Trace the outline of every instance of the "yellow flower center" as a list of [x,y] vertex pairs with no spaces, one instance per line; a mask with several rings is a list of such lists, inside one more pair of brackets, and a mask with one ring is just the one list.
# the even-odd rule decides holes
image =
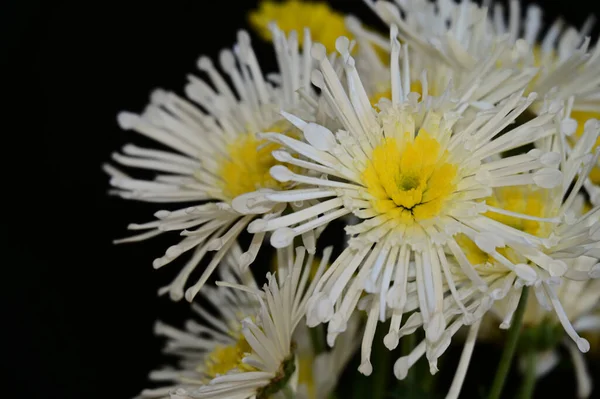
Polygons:
[[[584,131],[584,124],[590,119],[595,119],[600,120],[600,112],[576,111],[572,111],[571,118],[575,119],[578,123],[577,129],[573,136],[570,137],[570,140],[574,143],[581,137]],[[600,168],[597,166],[595,166],[590,173],[590,177],[591,181],[595,184],[600,184]],[[593,152],[600,144],[600,137],[598,137],[592,149]]]
[[439,142],[425,131],[421,129],[413,140],[407,133],[402,141],[398,141],[393,138],[387,138],[373,150],[371,162],[362,174],[363,183],[367,188],[374,209],[381,214],[386,214],[401,223],[407,224],[432,218],[440,214],[444,204],[454,191],[457,172],[457,166],[447,162],[447,151],[442,151]]
[[[460,246],[470,263],[475,266],[478,271],[481,275],[489,274],[506,273],[506,268],[498,263],[495,259],[479,248],[472,240],[462,233],[459,233],[454,237],[456,242]],[[514,263],[520,263],[520,259],[518,253],[508,246],[503,248],[497,248],[496,251],[502,256]]]
[[[542,217],[546,217],[550,216],[551,209],[549,200],[552,193],[546,190],[529,187],[504,187],[495,190],[494,196],[487,199],[486,204],[508,211],[515,212],[531,216]],[[492,219],[529,234],[539,237],[547,237],[550,233],[551,225],[547,223],[519,218],[517,217],[504,215],[493,212],[486,212],[484,215]],[[461,247],[470,262],[474,265],[480,265],[485,264],[492,265],[495,261],[484,252],[478,248],[476,244],[463,234],[459,234],[455,238],[457,242]],[[497,249],[496,251],[514,263],[520,263],[517,253],[508,247]]]
[[464,234],[460,233],[454,237],[457,243],[461,248],[465,254],[467,258],[472,265],[483,265],[488,263],[492,263],[493,261],[488,255],[488,254],[479,249],[475,243]]
[[234,345],[218,345],[211,353],[206,356],[205,364],[201,367],[201,371],[209,380],[226,373],[236,368],[243,371],[254,371],[253,367],[243,363],[242,360],[246,354],[251,352],[251,348],[242,334]]
[[[272,155],[272,151],[279,149],[280,145],[257,137],[256,133],[247,133],[241,135],[227,146],[228,156],[220,161],[220,166],[217,172],[221,180],[221,188],[225,197],[231,200],[240,195],[255,191],[261,188],[267,188],[278,189],[282,188],[282,184],[272,178],[269,171],[271,167],[280,164]],[[278,122],[265,131],[274,132],[284,132],[291,127],[287,122]]]
[[343,15],[330,8],[326,2],[310,2],[295,0],[279,2],[265,0],[260,3],[259,9],[250,13],[249,20],[253,28],[266,40],[272,40],[272,34],[268,26],[272,22],[276,22],[279,28],[286,33],[295,30],[298,34],[299,45],[303,43],[303,28],[310,28],[312,40],[323,44],[329,52],[335,51],[335,41],[340,35],[352,38],[350,33],[346,28]]
[[[509,211],[537,217],[548,217],[550,212],[548,198],[549,192],[545,190],[528,187],[505,187],[496,189],[494,196],[486,201],[489,205]],[[549,232],[547,223],[523,219],[516,217],[503,215],[491,212],[487,212],[485,216],[498,221],[519,230],[532,235],[540,237],[545,237]]]

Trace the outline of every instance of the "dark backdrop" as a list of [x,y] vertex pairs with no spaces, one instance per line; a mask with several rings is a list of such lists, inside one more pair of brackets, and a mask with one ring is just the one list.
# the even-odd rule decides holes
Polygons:
[[[134,133],[119,131],[115,116],[119,110],[141,111],[152,88],[161,87],[181,92],[186,74],[195,71],[195,62],[200,53],[215,57],[222,47],[233,45],[237,28],[246,26],[246,14],[257,2],[183,0],[153,3],[144,1],[105,1],[95,2],[67,1],[5,0],[0,10],[2,89],[3,183],[3,235],[2,268],[1,377],[0,396],[8,398],[129,398],[145,386],[147,372],[160,363],[160,342],[151,332],[156,316],[168,321],[180,318],[187,311],[184,303],[176,305],[156,297],[156,290],[172,276],[152,269],[151,260],[162,254],[173,238],[113,247],[111,240],[125,235],[127,222],[149,220],[157,205],[129,202],[106,196],[108,182],[99,165],[126,141],[133,139]],[[542,1],[548,16],[563,14],[569,22],[580,24],[594,5],[586,0]],[[574,379],[568,370],[558,372],[538,385],[537,393],[555,393],[563,389],[567,398],[572,396]],[[499,355],[495,351],[476,353],[472,382],[487,370],[492,374]],[[377,21],[360,1],[333,1],[340,10],[351,11],[372,22]],[[272,70],[273,62],[267,47],[255,38],[258,53],[266,57],[265,71]],[[474,397],[477,390],[467,383],[464,397]]]

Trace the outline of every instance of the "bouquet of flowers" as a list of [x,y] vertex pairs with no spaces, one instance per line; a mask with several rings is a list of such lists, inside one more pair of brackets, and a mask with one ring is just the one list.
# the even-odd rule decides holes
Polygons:
[[[258,36],[269,41],[279,69],[265,74],[247,31],[240,31],[232,48],[222,50],[216,64],[205,56],[197,61],[203,77],[190,76],[183,96],[157,88],[143,113],[120,112],[118,124],[156,142],[156,149],[127,144],[104,168],[110,177],[111,193],[126,199],[167,204],[170,210],[158,210],[150,221],[128,226],[137,233],[118,242],[138,241],[175,231],[181,236],[152,266],[179,268],[175,279],[159,290],[159,294],[190,302],[194,316],[181,329],[157,321],[155,331],[167,339],[165,351],[180,358],[177,365],[151,372],[152,388],[142,390],[140,398],[343,398],[345,386],[357,381],[372,384],[363,397],[436,397],[431,391],[416,391],[414,379],[420,364],[427,366],[418,378],[427,381],[445,366],[438,360],[453,343],[463,347],[449,386],[435,388],[447,398],[458,398],[477,342],[500,339],[504,347],[492,384],[484,389],[489,398],[500,398],[512,365],[521,372],[520,397],[531,397],[537,380],[558,364],[558,344],[565,346],[577,377],[577,397],[589,397],[593,388],[584,356],[600,330],[600,138],[600,47],[590,46],[591,17],[580,30],[556,21],[542,36],[542,8],[510,0],[507,18],[501,3],[445,0],[365,1],[364,11],[378,16],[386,29],[371,28],[352,15],[343,15],[323,3],[266,1],[248,17]],[[153,171],[151,179],[136,177],[136,168]],[[392,374],[407,386],[389,383]],[[347,377],[354,371],[370,378]]]

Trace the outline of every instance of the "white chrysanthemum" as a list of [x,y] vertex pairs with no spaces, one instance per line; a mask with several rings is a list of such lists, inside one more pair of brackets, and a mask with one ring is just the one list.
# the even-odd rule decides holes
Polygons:
[[[490,37],[486,45],[487,51],[478,62],[477,67],[466,68],[450,63],[440,62],[439,55],[430,51],[423,51],[419,48],[405,46],[405,51],[409,53],[410,62],[409,77],[411,84],[411,91],[422,92],[421,81],[426,73],[427,90],[430,95],[441,96],[451,84],[460,90],[472,85],[473,81],[479,80],[478,88],[470,96],[469,106],[478,109],[486,108],[499,102],[526,85],[537,74],[537,68],[509,68],[499,69],[495,67],[502,57],[510,48],[506,42],[494,37]],[[356,54],[356,66],[366,91],[374,103],[381,98],[391,98],[391,86],[389,78],[389,64],[382,61],[381,52],[390,52],[389,41],[363,27],[359,20],[351,16],[346,18],[346,24],[358,44]],[[401,56],[401,62],[409,62],[407,58]]]
[[[515,210],[539,217],[540,221],[532,220],[526,223],[520,223],[513,218],[503,216],[499,218],[514,230],[520,230],[523,239],[537,245],[525,247],[517,243],[511,243],[505,250],[507,257],[512,258],[523,256],[530,262],[540,265],[547,272],[541,272],[533,287],[539,305],[549,311],[553,311],[567,333],[583,353],[589,351],[589,343],[577,334],[557,293],[557,286],[568,280],[583,281],[600,277],[600,238],[598,232],[600,228],[600,205],[584,212],[583,207],[583,198],[579,193],[590,170],[597,162],[600,151],[591,152],[592,145],[598,138],[600,131],[600,123],[595,120],[590,120],[580,141],[571,149],[564,145],[564,136],[558,136],[543,140],[539,147],[561,152],[561,164],[562,178],[559,185],[553,190],[542,191],[527,187],[519,191],[497,191],[492,201],[508,210]],[[499,299],[507,295],[509,305],[501,328],[508,328],[521,293],[521,285],[517,282],[513,284],[507,284],[495,297]],[[497,262],[486,262],[484,266],[489,274],[500,273]],[[569,303],[575,299],[563,297]]]
[[[588,240],[581,240],[580,245],[567,248],[563,247],[559,250],[564,252],[559,257],[568,269],[558,286],[556,278],[539,279],[533,286],[537,297],[529,297],[523,321],[526,330],[544,332],[553,336],[535,337],[523,345],[540,345],[562,335],[563,330],[572,338],[560,340],[568,350],[575,368],[578,387],[578,397],[587,398],[591,391],[592,383],[581,352],[589,350],[589,343],[578,335],[584,333],[600,334],[600,280],[589,280],[599,277],[597,238],[590,247],[588,230]],[[494,315],[503,321],[500,328],[507,329],[522,292],[522,282],[515,278],[514,273],[490,259],[491,263],[479,264],[475,267],[487,275],[486,279],[491,285],[490,290],[478,298],[478,293],[472,290],[464,296],[466,300],[470,298],[474,303],[481,302],[480,309],[489,309],[486,315]],[[445,398],[453,399],[458,397],[468,369],[478,334],[481,318],[470,327],[454,380]],[[536,378],[541,378],[556,366],[559,356],[555,348],[546,348],[535,354],[535,368]],[[408,356],[400,357],[394,365],[394,372],[397,378],[403,379],[407,376],[408,370],[426,353],[426,342],[422,341]],[[536,193],[523,194],[517,191],[511,199],[511,206],[522,207],[524,203],[538,201]],[[406,324],[404,328],[411,327],[401,334],[410,334],[423,321],[416,313]],[[489,316],[485,318],[487,328],[483,334],[498,336],[492,330],[498,328]],[[464,323],[457,317],[449,329],[453,335]],[[594,254],[595,258],[584,256],[572,258],[573,254],[583,250]],[[567,242],[580,234],[576,234],[557,240]],[[478,248],[470,250],[482,255]],[[516,254],[511,248],[505,252]],[[478,256],[471,252],[469,258]],[[525,367],[522,359],[521,368]],[[544,324],[551,328],[543,328]]]
[[[200,279],[185,292],[187,299],[191,301],[252,219],[259,215],[267,218],[281,214],[285,206],[253,201],[252,192],[258,189],[277,189],[289,187],[270,178],[269,168],[279,163],[270,154],[279,147],[258,138],[257,132],[273,130],[292,135],[299,134],[278,112],[280,108],[293,109],[311,119],[316,112],[315,94],[309,82],[312,65],[310,32],[305,30],[303,52],[299,53],[297,36],[293,32],[287,38],[273,25],[274,45],[280,73],[268,76],[275,84],[268,83],[264,78],[246,32],[240,32],[234,52],[223,50],[220,55],[220,65],[233,84],[232,89],[206,56],[199,58],[198,67],[207,74],[212,85],[192,75],[185,90],[189,101],[173,93],[156,90],[144,112],[138,115],[123,111],[117,118],[123,129],[131,129],[165,146],[168,150],[148,149],[129,144],[123,148],[123,154],[114,153],[113,160],[124,166],[151,170],[158,173],[153,180],[138,179],[106,165],[105,170],[112,176],[111,183],[116,189],[113,193],[127,199],[164,203],[192,203],[187,207],[174,211],[163,210],[156,213],[156,219],[147,223],[129,225],[129,229],[144,231],[142,234],[118,241],[123,242],[144,240],[169,231],[179,231],[184,238],[153,263],[155,268],[160,268],[187,252],[192,252],[190,258],[172,283],[160,291],[169,293],[174,300],[182,299],[189,276],[209,251],[216,251]],[[245,267],[255,259],[265,234],[258,232],[241,259]],[[303,235],[305,247],[313,254],[315,238],[312,234]]]
[[[486,291],[488,285],[468,260],[454,237],[460,232],[468,236],[484,251],[504,264],[528,283],[538,278],[535,269],[523,264],[513,264],[495,249],[504,246],[507,240],[523,241],[519,231],[514,232],[484,215],[486,211],[505,212],[481,202],[497,187],[531,185],[548,188],[560,183],[560,173],[556,168],[561,155],[537,150],[499,160],[484,161],[496,155],[555,134],[561,128],[555,118],[560,107],[556,104],[536,118],[503,134],[498,135],[537,98],[533,94],[524,99],[516,92],[499,105],[478,114],[469,121],[463,121],[466,128],[454,131],[453,126],[461,116],[478,82],[455,95],[448,91],[439,98],[429,96],[426,82],[422,82],[423,98],[418,102],[418,94],[409,92],[409,63],[405,62],[400,73],[398,59],[401,47],[392,30],[391,100],[378,103],[379,111],[371,106],[347,49],[347,38],[338,39],[338,47],[345,62],[346,91],[327,58],[323,47],[315,44],[312,52],[321,70],[313,73],[313,80],[344,127],[334,135],[328,128],[285,113],[286,117],[303,132],[307,143],[276,133],[266,133],[262,136],[308,158],[304,167],[324,174],[321,178],[305,176],[280,165],[271,168],[271,175],[279,181],[305,183],[313,188],[264,194],[266,200],[283,202],[322,199],[318,204],[282,217],[256,219],[248,226],[250,233],[273,231],[270,242],[276,247],[287,246],[295,237],[352,212],[363,222],[345,229],[353,237],[348,248],[337,258],[320,281],[315,294],[309,303],[308,318],[310,325],[329,322],[328,331],[330,342],[341,332],[364,291],[375,293],[375,298],[367,307],[369,319],[363,341],[361,372],[371,373],[369,355],[377,319],[384,320],[388,308],[393,314],[386,345],[391,348],[397,346],[402,314],[417,308],[422,312],[432,367],[437,357],[436,345],[444,341],[448,315],[458,310],[468,322],[474,321],[473,310],[466,308],[452,278],[449,256],[454,256],[474,287]],[[447,289],[453,294],[451,300],[444,302]]]
[[[236,266],[223,268],[226,281],[219,283],[219,288],[205,287],[201,292],[202,297],[217,311],[217,316],[202,307],[194,305],[193,309],[206,321],[201,325],[191,321],[186,324],[186,332],[158,323],[156,327],[157,333],[168,337],[167,352],[182,357],[178,369],[166,369],[153,372],[150,378],[160,381],[171,381],[175,383],[163,388],[143,390],[141,398],[156,398],[168,395],[173,399],[210,398],[238,399],[271,397],[283,389],[297,389],[298,362],[292,338],[297,326],[305,315],[306,303],[316,284],[316,279],[309,283],[309,278],[313,256],[309,255],[305,260],[306,250],[302,247],[296,248],[294,256],[292,246],[281,252],[278,261],[278,270],[275,275],[267,274],[267,284],[259,291],[248,272],[232,273],[240,268],[233,256],[229,259]],[[315,275],[317,279],[322,275],[332,249],[327,247]]]
[[[170,392],[182,387],[192,387],[203,384],[215,377],[218,371],[238,365],[248,348],[247,342],[243,339],[241,320],[247,317],[254,317],[260,310],[260,303],[255,296],[245,291],[221,287],[205,286],[200,294],[200,299],[207,302],[210,306],[200,306],[194,302],[191,306],[192,310],[204,320],[201,324],[192,319],[187,320],[183,331],[158,321],[155,326],[155,334],[169,338],[164,350],[166,354],[180,356],[177,368],[167,367],[150,373],[150,379],[157,382],[170,382],[171,384],[155,389],[146,389],[140,393],[140,398],[168,398]],[[225,258],[217,273],[222,281],[242,284],[255,291],[258,287],[249,269],[242,271],[238,260],[241,253],[240,247],[236,244]],[[215,362],[216,358],[222,361],[219,363]],[[216,315],[212,311],[216,311]]]
[[[509,44],[499,64],[499,69],[510,68],[521,69],[540,66],[540,72],[530,86],[530,91],[538,93],[540,101],[554,89],[556,98],[564,100],[576,95],[575,110],[600,111],[600,47],[588,51],[590,39],[585,37],[591,32],[593,17],[588,19],[580,31],[572,27],[564,28],[561,19],[555,22],[543,38],[539,38],[543,25],[541,8],[534,4],[527,5],[525,19],[521,15],[521,0],[511,0],[506,21],[502,4],[487,1],[481,6],[471,0],[456,2],[452,0],[397,0],[395,5],[389,1],[366,1],[384,21],[398,26],[400,37],[423,53],[436,55],[438,60],[458,69],[472,69],[487,58],[489,53],[499,39]],[[541,105],[538,100],[533,109],[538,110]]]
[[[503,5],[488,0],[481,6],[470,0],[457,3],[451,0],[397,0],[395,5],[388,1],[366,1],[385,22],[399,25],[400,37],[408,42],[419,54],[417,58],[428,60],[429,67],[454,70],[454,74],[460,76],[488,59],[490,51],[498,51],[499,41],[508,44],[496,66],[495,73],[508,74],[515,70],[529,73],[536,66],[539,70],[527,89],[538,94],[538,100],[531,104],[530,111],[538,113],[544,98],[549,94],[556,98],[564,100],[575,96],[569,127],[563,132],[570,137],[567,143],[571,145],[578,140],[585,122],[590,119],[600,119],[600,46],[589,49],[590,40],[587,36],[590,32],[595,18],[590,17],[579,31],[571,26],[565,26],[560,18],[549,28],[544,36],[539,37],[543,26],[542,9],[533,3],[527,6],[524,19],[521,15],[522,7],[520,0],[511,0],[509,4],[508,21],[505,20]],[[600,162],[584,185],[594,205],[600,204]]]
[[[538,145],[542,148],[559,152],[561,177],[556,188],[542,189],[532,186],[506,187],[495,188],[492,196],[486,199],[489,228],[494,229],[494,236],[506,243],[497,248],[498,257],[488,253],[474,240],[462,233],[455,237],[467,260],[486,283],[490,287],[482,292],[469,287],[470,277],[459,268],[451,268],[452,277],[459,288],[459,295],[467,306],[477,306],[476,316],[480,317],[498,301],[502,301],[502,323],[500,328],[508,329],[520,298],[524,284],[532,287],[539,307],[543,307],[548,315],[550,311],[582,353],[589,351],[589,342],[579,336],[572,323],[574,313],[566,310],[578,299],[560,295],[560,285],[600,277],[600,244],[598,234],[600,226],[600,207],[582,212],[582,197],[578,194],[589,171],[596,162],[599,152],[592,155],[590,150],[600,131],[598,121],[589,121],[579,143],[565,155],[564,136],[556,135],[542,140]],[[394,370],[398,378],[404,378],[410,367],[427,352],[424,340],[410,355],[401,358],[396,362]],[[416,312],[407,320],[399,335],[410,334],[424,323],[422,312]],[[446,345],[450,343],[449,339],[464,324],[464,319],[455,314],[450,319],[449,335],[446,339]],[[463,378],[470,359],[470,352],[465,349],[469,355],[462,358],[456,375]],[[528,268],[536,278],[524,279],[510,263]]]

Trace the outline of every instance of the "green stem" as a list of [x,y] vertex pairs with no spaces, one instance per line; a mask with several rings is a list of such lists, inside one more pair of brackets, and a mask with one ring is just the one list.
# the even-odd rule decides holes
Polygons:
[[519,398],[524,399],[529,399],[533,397],[533,393],[535,388],[536,379],[535,370],[536,372],[535,352],[533,349],[529,349],[526,354],[526,359],[527,367],[525,375],[520,389]]
[[288,384],[279,392],[281,392],[285,399],[295,399],[295,394],[293,390],[289,384]]
[[353,376],[354,380],[352,384],[352,397],[355,399],[363,399],[369,397],[370,393],[370,382],[369,378],[363,375],[356,371]]
[[325,351],[326,347],[325,336],[322,323],[317,326],[309,329],[314,352],[316,356],[317,355]]
[[[402,353],[402,356],[407,356],[411,353],[414,348],[416,343],[416,339],[415,334],[411,334],[402,338],[402,345],[401,349]],[[399,382],[406,386],[410,398],[414,394],[415,390],[415,384],[416,380],[414,367],[408,370],[406,378]]]
[[522,293],[516,310],[513,316],[511,324],[500,362],[498,366],[489,397],[489,399],[499,399],[501,395],[506,379],[512,363],[522,324],[523,316],[525,312],[529,288],[527,287],[523,287]]
[[386,333],[389,329],[389,324],[387,323],[378,328],[375,335],[373,348],[374,362],[374,372],[371,377],[372,379],[371,383],[373,388],[372,395],[372,399],[381,399],[385,398],[387,391],[388,375],[389,377],[391,366],[391,352],[383,343],[383,339]]

